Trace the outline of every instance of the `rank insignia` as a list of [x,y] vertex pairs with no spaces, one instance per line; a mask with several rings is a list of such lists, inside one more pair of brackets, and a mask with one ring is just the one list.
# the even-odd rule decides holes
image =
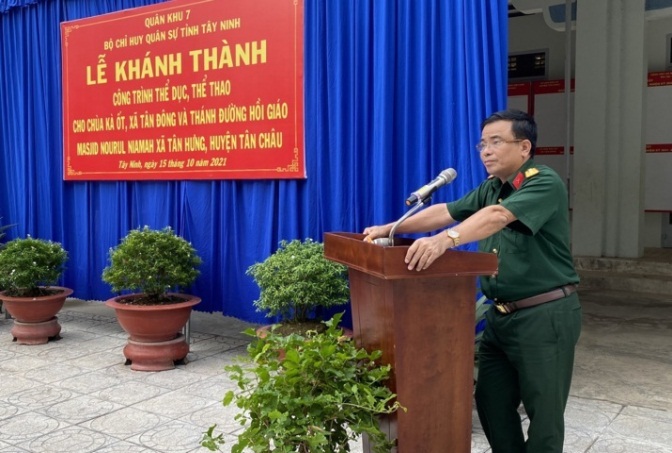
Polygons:
[[524,181],[525,179],[523,173],[518,173],[516,177],[514,179],[512,183],[515,189],[518,190]]
[[533,167],[531,168],[529,168],[525,173],[525,177],[528,178],[529,178],[539,173],[539,170]]

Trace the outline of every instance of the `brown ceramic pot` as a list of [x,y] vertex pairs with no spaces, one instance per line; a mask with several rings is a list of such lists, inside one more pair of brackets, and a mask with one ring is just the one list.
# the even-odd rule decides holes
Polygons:
[[120,299],[125,299],[142,296],[138,294],[112,298],[106,301],[106,305],[114,309],[119,323],[124,330],[129,334],[128,342],[123,351],[126,358],[126,363],[131,365],[131,369],[139,371],[160,371],[173,369],[176,362],[184,360],[189,352],[189,346],[181,332],[188,321],[193,307],[201,301],[199,297],[183,294],[171,294],[171,295],[185,298],[184,302],[180,302],[162,305],[135,305],[119,302]]
[[43,344],[51,340],[60,338],[61,327],[56,316],[62,308],[67,297],[71,295],[73,290],[68,288],[52,286],[48,288],[58,292],[51,295],[36,297],[19,297],[7,296],[4,292],[0,292],[0,297],[6,310],[14,319],[14,324],[11,333],[17,343],[30,345]]

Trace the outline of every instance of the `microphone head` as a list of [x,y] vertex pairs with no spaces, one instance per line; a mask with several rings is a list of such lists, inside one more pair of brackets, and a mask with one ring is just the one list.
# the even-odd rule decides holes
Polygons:
[[455,169],[451,168],[447,168],[440,173],[439,176],[445,180],[445,184],[451,183],[457,176],[457,173]]
[[394,246],[393,241],[390,240],[389,237],[384,237],[382,238],[378,238],[373,240],[373,244],[374,244],[386,247],[389,246]]

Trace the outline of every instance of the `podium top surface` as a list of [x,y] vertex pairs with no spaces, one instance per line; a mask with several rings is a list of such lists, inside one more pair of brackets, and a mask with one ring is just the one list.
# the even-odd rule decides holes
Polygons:
[[[427,269],[420,271],[409,271],[404,259],[410,245],[413,241],[409,239],[395,239],[395,245],[386,247],[363,241],[365,234],[341,232],[324,233],[324,253],[326,258],[340,263],[352,268],[383,279],[430,278],[466,276],[492,275],[497,273],[498,263],[497,256],[491,253],[471,252],[452,250],[448,250]],[[401,245],[396,245],[397,240]]]

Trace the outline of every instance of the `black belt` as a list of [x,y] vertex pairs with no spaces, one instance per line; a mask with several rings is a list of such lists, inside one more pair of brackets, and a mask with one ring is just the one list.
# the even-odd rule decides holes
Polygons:
[[566,297],[577,291],[577,285],[572,284],[570,285],[566,285],[551,291],[543,293],[530,297],[507,303],[495,303],[495,306],[498,311],[503,314],[509,314],[520,309],[527,308],[553,301]]

